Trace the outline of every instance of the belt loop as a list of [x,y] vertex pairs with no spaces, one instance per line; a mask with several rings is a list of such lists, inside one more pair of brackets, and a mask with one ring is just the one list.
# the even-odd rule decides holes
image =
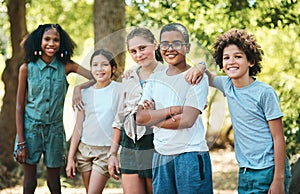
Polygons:
[[244,174],[245,174],[247,170],[247,167],[244,167],[243,175]]

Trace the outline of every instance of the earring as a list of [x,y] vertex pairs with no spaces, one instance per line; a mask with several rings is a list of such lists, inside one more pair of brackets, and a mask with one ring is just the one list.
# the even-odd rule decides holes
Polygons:
[[38,54],[38,52],[36,51],[34,51],[34,55],[37,56]]
[[41,50],[37,53],[41,56],[42,55],[42,51]]
[[65,53],[65,57],[66,55],[67,57],[68,51],[65,51],[65,52],[62,52],[60,56],[61,56],[62,59],[64,57],[64,53]]

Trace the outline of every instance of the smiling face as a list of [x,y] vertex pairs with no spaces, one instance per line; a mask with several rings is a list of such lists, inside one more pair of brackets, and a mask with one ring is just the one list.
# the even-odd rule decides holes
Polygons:
[[223,58],[222,60],[224,73],[225,72],[231,79],[236,80],[249,80],[249,68],[253,66],[247,59],[246,55],[243,51],[239,49],[239,47],[234,44],[231,44],[224,48],[223,53]]
[[157,50],[157,44],[156,42],[152,43],[142,37],[136,36],[129,40],[128,41],[128,49],[131,56],[134,61],[138,64],[145,67],[150,65],[154,63],[156,64],[155,53],[156,48]]
[[52,60],[54,57],[56,53],[60,48],[60,35],[58,31],[54,28],[50,28],[49,30],[45,31],[42,37],[41,47],[42,51],[42,57],[44,60],[45,61]]
[[114,70],[110,64],[109,60],[103,55],[102,54],[94,56],[91,62],[91,71],[93,76],[96,81],[102,85],[106,83],[110,83],[112,74]]
[[167,44],[180,43],[182,44],[181,49],[179,49],[175,50],[171,45],[167,50],[160,50],[163,58],[168,64],[175,66],[186,65],[186,60],[185,55],[189,52],[190,46],[190,44],[186,44],[186,43],[183,36],[181,32],[177,31],[166,31],[162,33],[160,39],[160,44]]

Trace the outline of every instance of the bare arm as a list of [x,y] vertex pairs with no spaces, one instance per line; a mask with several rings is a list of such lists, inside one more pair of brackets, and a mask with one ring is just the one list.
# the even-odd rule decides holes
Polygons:
[[84,111],[78,111],[76,119],[76,122],[71,139],[70,147],[69,149],[68,160],[67,164],[66,171],[68,177],[73,178],[76,176],[75,157],[76,151],[77,151],[80,140],[82,133],[83,128],[82,128],[85,115]]
[[95,85],[95,81],[96,80],[92,79],[87,82],[81,84],[74,87],[73,93],[72,104],[73,109],[75,110],[75,108],[79,110],[83,110],[84,108],[84,103],[82,101],[81,90],[89,87],[93,85],[94,83]]
[[276,194],[284,193],[284,180],[286,155],[286,151],[285,146],[286,148],[283,130],[282,120],[283,119],[280,118],[272,120],[268,121],[268,122],[272,136],[274,143],[274,162],[275,168],[274,172],[273,181],[270,187],[269,192],[269,193]]
[[[174,115],[172,119],[172,117],[162,121],[156,124],[155,126],[162,128],[173,129],[178,129],[189,128],[193,126],[196,120],[200,113],[201,112],[197,109],[193,107],[188,106],[184,106],[181,114]],[[172,112],[172,108],[171,107],[171,112]],[[170,113],[172,114],[174,113]]]
[[117,154],[120,144],[122,132],[120,129],[116,128],[114,128],[114,130],[112,140],[112,144],[110,150],[110,156],[108,160],[108,167],[109,173],[114,179],[119,180],[119,178],[118,174],[120,174],[120,169],[119,162],[117,156]]
[[[200,113],[201,112],[197,109],[192,107],[186,106],[174,106],[158,110],[148,109],[143,107],[143,106],[139,106],[136,119],[138,125],[155,126],[163,128],[173,129],[177,129],[188,128],[192,127]],[[146,103],[144,106],[147,107],[147,101]]]
[[214,82],[214,78],[217,76],[213,74],[207,69],[206,69],[205,73],[207,74],[209,81],[209,86],[214,87],[214,83],[213,85]]
[[65,65],[65,71],[67,75],[70,73],[76,73],[88,79],[89,80],[93,79],[93,77],[90,71],[85,68],[74,62],[70,62]]
[[65,71],[67,75],[72,72],[75,73],[76,73],[88,79],[89,79],[89,81],[85,83],[75,87],[73,92],[72,105],[73,109],[77,108],[79,110],[83,110],[83,105],[84,107],[83,101],[82,103],[81,89],[87,88],[95,83],[95,81],[90,71],[86,69],[78,64],[74,62],[70,62],[65,65]]
[[[27,87],[28,65],[27,64],[24,64],[20,67],[19,72],[19,76],[17,93],[16,100],[16,125],[18,138],[18,142],[25,142],[24,133],[24,127],[23,122],[24,124],[24,118],[25,102],[26,96],[25,98]],[[23,149],[19,152],[17,154],[17,158],[16,158],[20,163],[24,163],[27,157],[28,157],[28,153],[27,148]]]

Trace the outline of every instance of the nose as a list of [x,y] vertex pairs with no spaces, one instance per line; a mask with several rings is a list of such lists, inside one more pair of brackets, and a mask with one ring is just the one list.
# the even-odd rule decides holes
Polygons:
[[175,50],[173,48],[173,44],[168,44],[168,46],[167,50]]
[[235,57],[230,57],[228,61],[229,65],[230,64],[236,63],[236,61]]
[[143,55],[142,51],[140,51],[138,50],[136,54],[137,54],[137,57],[139,57]]

